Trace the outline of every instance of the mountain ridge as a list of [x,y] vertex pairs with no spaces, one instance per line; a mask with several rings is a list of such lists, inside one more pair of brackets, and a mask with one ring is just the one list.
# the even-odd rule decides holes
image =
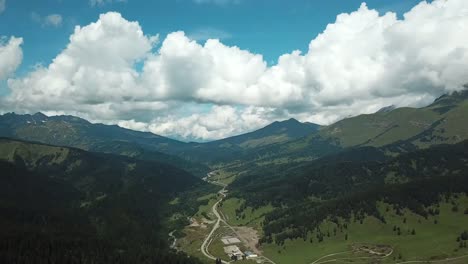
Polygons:
[[[293,118],[281,121],[275,121],[259,129],[253,131],[230,137],[205,143],[209,145],[221,145],[226,143],[238,145],[243,148],[250,148],[260,146],[268,145],[280,142],[284,142],[293,139],[300,138],[318,130],[321,126],[311,123],[303,123]],[[263,139],[265,138],[271,139],[270,141]],[[257,142],[261,140],[264,141]]]

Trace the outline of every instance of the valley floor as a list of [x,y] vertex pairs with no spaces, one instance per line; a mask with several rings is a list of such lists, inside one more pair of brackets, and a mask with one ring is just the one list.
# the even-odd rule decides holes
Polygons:
[[[237,245],[242,252],[251,251],[262,256],[254,261],[243,260],[242,263],[265,263],[286,264],[361,263],[450,263],[455,264],[468,263],[468,249],[456,239],[462,231],[468,230],[468,214],[464,214],[468,206],[468,198],[464,195],[439,204],[440,214],[426,218],[405,210],[402,215],[397,215],[393,209],[389,209],[390,205],[380,204],[379,208],[386,220],[385,224],[373,217],[367,217],[361,222],[356,220],[348,223],[346,230],[329,221],[323,222],[320,228],[326,235],[322,242],[318,242],[315,232],[310,234],[307,239],[286,240],[285,245],[267,244],[258,247],[258,238],[261,234],[262,230],[261,226],[266,213],[270,212],[273,208],[268,206],[254,210],[250,208],[241,208],[244,201],[233,198],[229,198],[225,200],[223,195],[214,193],[198,199],[206,200],[207,204],[200,207],[197,213],[191,220],[191,224],[183,230],[185,236],[177,241],[177,248],[201,259],[208,264],[215,261],[206,257],[200,249],[208,234],[212,233],[205,248],[210,255],[222,258],[225,263],[231,261],[222,248],[226,246],[221,241],[222,237],[230,236],[239,238],[242,242]],[[220,185],[225,185],[215,177],[208,180]],[[212,232],[214,226],[219,220],[219,227]],[[214,210],[220,213],[218,217]],[[458,209],[454,210],[455,204]]]

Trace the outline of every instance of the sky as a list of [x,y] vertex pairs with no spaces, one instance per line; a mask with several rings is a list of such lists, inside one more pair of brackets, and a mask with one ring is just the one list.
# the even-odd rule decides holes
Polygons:
[[327,125],[347,117],[374,112],[388,105],[418,107],[426,105],[442,94],[460,90],[468,80],[468,0],[452,0],[416,1],[411,0],[327,1],[295,0],[163,0],[157,1],[123,0],[0,0],[0,112],[34,113],[40,111],[49,115],[70,114],[90,120],[158,134],[186,141],[208,141],[252,131],[275,121],[292,118]]

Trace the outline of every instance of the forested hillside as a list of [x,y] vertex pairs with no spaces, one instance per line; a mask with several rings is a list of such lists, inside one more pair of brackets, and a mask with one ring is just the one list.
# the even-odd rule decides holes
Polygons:
[[468,192],[468,162],[468,140],[454,145],[442,145],[423,150],[406,153],[394,158],[385,157],[382,150],[370,147],[360,148],[325,157],[294,168],[277,167],[263,174],[259,172],[241,177],[231,185],[232,196],[244,199],[245,205],[255,208],[271,203],[278,209],[267,215],[264,224],[264,241],[280,243],[286,239],[304,237],[326,219],[343,219],[347,221],[373,216],[385,222],[384,218],[377,210],[377,202],[386,202],[399,211],[405,208],[425,217],[434,213],[428,207],[439,202],[443,197]]
[[142,161],[120,156],[93,153],[71,148],[51,146],[5,139],[0,140],[0,164],[2,173],[0,177],[0,208],[2,212],[0,220],[4,227],[1,232],[0,259],[3,263],[135,263],[136,259],[138,263],[199,263],[194,259],[189,259],[184,255],[171,252],[168,247],[164,220],[169,212],[168,203],[177,194],[203,184],[200,180],[184,171],[163,163]]

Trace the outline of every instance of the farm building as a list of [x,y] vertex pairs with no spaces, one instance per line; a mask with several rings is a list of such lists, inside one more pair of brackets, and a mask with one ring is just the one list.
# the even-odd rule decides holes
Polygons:
[[234,245],[232,245],[224,247],[224,250],[227,255],[232,258],[234,256],[238,258],[236,259],[241,259],[244,255],[241,250],[240,250],[238,246]]
[[224,245],[229,245],[241,243],[241,242],[238,238],[230,236],[226,236],[221,239],[221,241],[222,241]]
[[258,255],[250,251],[246,251],[245,254],[246,259],[253,259],[258,257]]

